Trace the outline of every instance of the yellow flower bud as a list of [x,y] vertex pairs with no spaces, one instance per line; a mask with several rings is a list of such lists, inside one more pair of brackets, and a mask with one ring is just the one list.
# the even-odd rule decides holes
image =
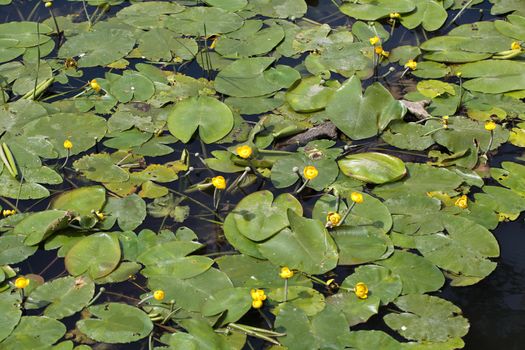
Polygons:
[[2,211],[3,216],[6,217],[12,215],[14,215],[16,212],[16,210],[12,210],[6,209]]
[[63,147],[67,150],[68,150],[72,149],[73,145],[73,143],[68,139],[66,139],[63,143]]
[[212,41],[209,47],[211,49],[215,49],[217,44],[217,42],[219,38],[218,36],[214,36]]
[[239,157],[245,159],[249,158],[252,154],[252,148],[248,145],[245,145],[237,147],[236,151]]
[[466,195],[462,195],[455,201],[454,205],[462,209],[464,209],[468,208],[468,199]]
[[23,289],[27,287],[29,285],[30,281],[30,280],[24,277],[19,277],[15,280],[14,284],[16,288]]
[[397,19],[401,17],[401,15],[399,13],[395,12],[391,13],[390,12],[389,17],[392,19]]
[[496,127],[497,126],[495,122],[490,120],[490,121],[485,122],[484,128],[488,131],[493,131]]
[[97,210],[98,211],[94,211],[96,212],[94,213],[97,218],[99,221],[103,221],[105,218],[105,217],[104,213]]
[[52,7],[53,3],[52,1],[48,1],[46,2],[45,3],[45,7],[48,8]]
[[224,190],[226,187],[226,181],[224,177],[222,176],[217,176],[212,178],[212,182],[213,186],[219,190]]
[[165,297],[165,292],[162,290],[155,290],[153,294],[153,298],[158,301],[162,301]]
[[318,170],[313,166],[306,166],[303,170],[304,177],[309,180],[312,180],[318,176]]
[[364,200],[362,194],[358,192],[352,192],[350,197],[352,201],[358,204],[362,203]]
[[368,288],[366,284],[362,282],[360,282],[355,285],[354,290],[355,295],[360,299],[367,299],[368,295]]
[[340,223],[341,219],[341,215],[339,213],[335,212],[329,212],[327,215],[327,222],[329,222],[332,226],[336,226]]
[[265,294],[264,290],[260,289],[251,289],[250,294],[253,300],[258,300],[262,301],[266,300],[267,296]]
[[252,303],[252,307],[256,309],[258,309],[262,307],[263,305],[263,301],[259,300],[253,300]]
[[279,276],[284,279],[288,279],[293,277],[294,273],[294,272],[287,267],[285,266],[286,267],[282,267],[280,271]]
[[512,50],[521,50],[522,48],[520,42],[514,41],[516,42],[512,42],[511,47]]
[[416,70],[417,66],[417,62],[413,60],[409,60],[404,66],[406,68],[408,68],[412,70]]
[[101,89],[101,87],[98,83],[96,79],[92,79],[94,80],[91,80],[89,84],[90,84],[90,86],[94,91],[98,93]]
[[371,37],[369,40],[369,41],[371,45],[375,45],[380,42],[380,38],[377,36],[373,36],[375,37]]

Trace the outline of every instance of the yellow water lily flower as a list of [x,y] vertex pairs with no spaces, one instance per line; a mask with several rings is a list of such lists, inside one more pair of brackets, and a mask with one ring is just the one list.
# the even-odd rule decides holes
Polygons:
[[253,300],[252,303],[252,307],[256,309],[258,309],[262,307],[263,305],[263,301],[259,300]]
[[286,279],[292,278],[294,276],[294,272],[287,267],[285,266],[281,268],[279,275],[281,278]]
[[332,226],[336,226],[340,223],[341,219],[342,218],[340,214],[336,212],[329,212],[327,215],[327,222],[329,222]]
[[375,37],[371,37],[369,40],[369,41],[371,45],[375,45],[380,42],[380,38],[377,36],[373,36]]
[[260,289],[251,289],[250,294],[253,300],[259,300],[263,301],[267,299],[267,297],[265,294],[264,290]]
[[66,139],[63,143],[63,147],[67,150],[69,150],[73,148],[73,143],[68,139]]
[[389,57],[390,53],[387,51],[383,50],[382,46],[376,46],[374,50],[376,54],[382,56],[386,58]]
[[14,283],[15,287],[19,289],[23,289],[27,287],[29,285],[30,281],[28,278],[22,277],[18,277],[15,281]]
[[96,92],[98,93],[101,89],[101,87],[98,83],[96,79],[94,79],[89,82],[90,87]]
[[355,285],[354,290],[355,295],[360,299],[367,299],[369,290],[366,284],[362,282],[360,282]]
[[165,297],[165,292],[162,290],[155,290],[153,294],[153,298],[158,301],[162,301]]
[[6,217],[12,215],[14,215],[16,212],[16,210],[12,210],[6,209],[2,211],[3,216]]
[[45,2],[45,7],[48,8],[52,7],[53,6],[53,2],[52,1],[49,1]]
[[466,195],[462,195],[455,201],[454,205],[462,209],[464,209],[468,208],[468,199]]
[[392,13],[390,13],[389,16],[391,19],[397,19],[401,17],[400,13],[394,12]]
[[406,68],[408,68],[412,70],[416,70],[417,68],[417,62],[413,60],[409,60],[404,66]]
[[252,148],[248,145],[245,145],[237,147],[236,151],[239,157],[245,159],[249,158],[252,154],[253,152]]
[[522,48],[520,42],[514,41],[516,42],[512,42],[511,47],[512,50],[521,50]]
[[312,180],[318,176],[318,171],[316,167],[314,166],[306,166],[303,170],[304,177],[309,180]]
[[358,204],[362,203],[364,200],[363,195],[361,193],[357,192],[352,192],[350,197],[352,201]]
[[484,128],[488,131],[492,131],[496,128],[497,124],[493,121],[490,120],[490,121],[485,122]]
[[105,219],[105,215],[104,213],[97,210],[94,214],[95,214],[95,215],[99,221],[103,221]]
[[226,187],[226,181],[224,177],[222,176],[217,176],[212,178],[212,182],[213,186],[219,190],[224,190]]

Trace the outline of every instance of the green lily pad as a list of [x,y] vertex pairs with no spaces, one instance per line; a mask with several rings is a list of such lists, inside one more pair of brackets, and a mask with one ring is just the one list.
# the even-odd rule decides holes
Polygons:
[[338,165],[343,173],[348,176],[364,182],[376,184],[382,184],[399,180],[405,176],[407,172],[405,165],[401,159],[387,154],[372,152],[367,153],[361,153],[349,155],[338,161]]
[[113,162],[109,154],[103,153],[87,155],[72,163],[76,170],[81,172],[86,177],[91,180],[101,182],[122,182],[128,180],[129,174],[124,170]]
[[278,288],[271,290],[268,296],[272,301],[278,303],[276,307],[272,311],[273,314],[278,315],[283,308],[290,305],[305,312],[306,316],[313,316],[322,311],[325,307],[325,297],[319,292],[312,288],[303,286],[288,286],[286,301],[284,298],[285,294],[284,291],[284,287]]
[[390,257],[388,259],[376,262],[377,264],[388,268],[395,274],[400,276],[403,286],[402,294],[422,293],[435,291],[442,287],[445,280],[442,272],[427,259],[409,252],[401,251],[396,250],[394,254]]
[[47,211],[36,212],[25,218],[16,225],[13,231],[16,234],[25,235],[26,237],[23,243],[29,246],[36,245],[57,231],[66,227],[72,218],[71,213],[60,210],[45,210]]
[[18,324],[11,334],[1,343],[2,349],[9,350],[32,349],[41,349],[46,348],[52,345],[62,337],[66,332],[66,327],[60,322],[54,319],[44,316],[23,316]]
[[90,186],[86,187],[83,187],[65,192],[54,198],[51,207],[52,209],[65,210],[71,211],[79,215],[90,215],[94,211],[102,209],[106,200],[106,192],[104,188],[100,186]]
[[361,282],[366,284],[369,290],[370,295],[378,296],[380,298],[383,305],[387,305],[394,300],[401,294],[402,288],[402,282],[399,276],[393,273],[388,269],[384,267],[375,265],[365,265],[357,268],[354,273],[346,278],[341,285],[341,287],[348,288],[354,288],[357,283]]
[[324,85],[324,80],[320,77],[314,76],[302,79],[301,81],[290,90],[286,92],[286,100],[293,109],[298,112],[314,112],[325,108],[328,104],[334,94],[334,89]]
[[30,246],[23,243],[26,238],[25,234],[14,234],[12,235],[4,235],[0,237],[0,246],[2,247],[2,251],[0,251],[0,265],[10,264],[14,264],[23,261],[28,257],[34,254],[38,248],[38,245]]
[[440,28],[445,22],[448,16],[443,4],[434,0],[415,0],[416,10],[406,15],[402,15],[400,21],[402,25],[409,29],[413,29],[420,25],[427,31],[434,31]]
[[105,276],[112,272],[118,265],[121,255],[121,251],[118,239],[115,234],[101,233],[97,233],[85,237],[80,240],[69,250],[65,257],[65,266],[69,273],[75,277],[87,272],[90,277],[94,279],[100,278]]
[[501,93],[516,90],[520,90],[525,89],[525,63],[521,62],[505,60],[484,60],[484,61],[469,63],[459,67],[463,77],[473,79],[466,81],[463,85],[466,89],[486,93]]
[[243,25],[243,19],[238,15],[216,7],[210,7],[197,6],[193,7],[187,7],[184,11],[173,14],[166,19],[165,26],[175,32],[186,35],[200,36],[209,35],[214,35],[231,32],[239,28]]
[[359,1],[346,2],[339,8],[341,12],[351,17],[363,20],[376,20],[382,17],[385,17],[394,12],[403,13],[412,11],[415,7],[414,1],[407,0],[403,0],[392,2],[388,0],[357,0]]
[[129,343],[146,337],[153,329],[153,324],[146,313],[139,309],[129,305],[117,303],[108,303],[90,307],[89,310],[93,318],[84,319],[77,322],[78,329],[92,339],[100,342],[111,343]]
[[288,209],[287,214],[290,224],[290,228],[285,228],[269,239],[258,245],[259,252],[269,260],[276,265],[287,266],[311,274],[320,274],[332,270],[337,264],[338,256],[336,244],[328,233],[323,223],[317,220],[303,218],[291,209]]
[[357,225],[355,226],[341,226],[332,230],[331,234],[339,250],[339,264],[344,265],[356,265],[387,258],[393,251],[393,245],[388,236],[381,229],[370,226],[366,227]]
[[404,349],[403,345],[392,337],[384,332],[375,330],[361,330],[357,331],[354,331],[344,338],[346,344],[357,350],[366,350],[370,348],[386,350],[399,350]]
[[506,187],[511,189],[522,196],[525,196],[525,181],[523,180],[525,177],[525,165],[513,162],[507,161],[501,164],[502,168],[491,168],[491,176],[502,185]]
[[132,230],[138,227],[143,222],[146,217],[146,202],[136,194],[132,194],[123,198],[118,198],[112,197],[108,198],[106,205],[104,206],[103,211],[106,216],[101,226],[110,230],[118,219],[118,226],[123,230]]
[[2,298],[0,298],[0,310],[2,310],[0,317],[0,342],[7,338],[15,328],[19,322],[23,313],[18,305],[21,303],[20,296],[16,293],[2,293]]
[[461,311],[457,306],[448,301],[433,296],[413,294],[400,297],[393,303],[405,313],[388,314],[384,318],[385,323],[391,328],[397,331],[403,336],[408,339],[426,342],[444,342],[450,339],[462,337],[468,332],[469,324],[467,320],[460,315]]
[[213,316],[226,311],[225,319],[221,321],[224,324],[237,321],[246,313],[250,310],[252,301],[249,288],[228,288],[214,293],[202,306],[201,312],[202,312],[204,316]]
[[69,276],[56,279],[39,286],[31,292],[29,302],[39,308],[45,306],[44,315],[52,318],[59,319],[72,315],[79,311],[88,304],[94,294],[94,283],[86,277],[76,277]]
[[341,131],[354,140],[358,140],[374,136],[386,128],[391,121],[397,119],[401,119],[406,112],[406,108],[398,101],[394,99],[388,90],[378,83],[374,83],[368,87],[363,96],[360,79],[354,76],[348,80],[336,91],[328,105],[326,110],[331,120]]
[[233,115],[228,106],[214,98],[205,96],[194,98],[190,98],[177,103],[171,112],[168,118],[168,128],[171,133],[183,142],[186,143],[190,140],[194,132],[199,129],[200,138],[206,143],[212,143],[226,136],[233,126]]

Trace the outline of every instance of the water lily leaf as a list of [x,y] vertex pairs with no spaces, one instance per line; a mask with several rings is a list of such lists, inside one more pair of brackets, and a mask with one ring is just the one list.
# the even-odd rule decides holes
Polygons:
[[135,45],[136,40],[134,36],[132,27],[125,24],[114,21],[104,21],[96,24],[91,31],[81,33],[68,39],[61,47],[58,54],[60,58],[79,57],[78,64],[79,67],[84,67],[105,66],[124,57],[132,50]]
[[490,2],[494,5],[491,9],[491,14],[496,15],[502,14],[510,12],[515,11],[522,14],[525,12],[525,8],[523,3],[518,0],[490,0]]
[[247,5],[248,1],[246,0],[204,0],[207,4],[212,6],[221,8],[228,11],[233,12],[237,11],[243,8]]
[[302,207],[298,200],[293,196],[289,194],[282,194],[274,199],[272,193],[268,191],[260,191],[251,194],[242,199],[230,215],[234,218],[236,229],[247,238],[254,241],[262,241],[274,235],[281,230],[289,225],[289,218],[287,217],[286,210],[291,209],[298,214],[302,216]]
[[[228,58],[234,58],[254,56],[265,54],[272,50],[284,37],[284,31],[279,25],[274,25],[264,28],[262,20],[249,20],[244,22],[244,25],[236,31],[220,37],[217,42],[215,50],[220,54]],[[256,42],[252,39],[256,37]]]
[[320,274],[332,270],[337,264],[338,256],[336,244],[330,236],[325,228],[323,223],[317,220],[304,218],[299,215],[292,209],[288,209],[287,213],[290,224],[290,228],[285,228],[271,238],[258,245],[259,251],[269,260],[276,265],[287,266],[311,274]]
[[353,349],[358,350],[366,350],[370,348],[386,350],[399,350],[404,349],[403,345],[388,334],[381,331],[373,330],[360,330],[352,332],[344,338],[345,343]]
[[23,316],[18,324],[11,334],[0,344],[2,348],[6,350],[35,349],[41,349],[46,348],[52,345],[64,335],[66,331],[66,327],[60,322],[54,319],[44,316]]
[[134,262],[125,261],[121,262],[117,268],[109,274],[101,278],[96,279],[95,282],[97,285],[104,284],[124,282],[130,279],[130,277],[135,275],[142,269],[142,265]]
[[358,0],[360,1],[346,2],[339,7],[340,11],[351,17],[363,20],[374,20],[385,17],[394,12],[403,13],[409,12],[415,9],[415,4],[409,0],[402,0],[394,2],[387,0]]
[[169,61],[176,57],[185,60],[189,60],[195,57],[198,51],[198,43],[192,38],[184,38],[179,36],[174,32],[164,28],[154,28],[140,35],[137,49],[140,55],[151,60],[164,61]]
[[78,329],[92,339],[100,342],[111,343],[129,343],[146,337],[153,329],[153,324],[146,313],[136,307],[119,303],[108,303],[100,305],[96,305],[89,308],[89,311],[94,318],[84,319],[77,322]]
[[66,210],[71,211],[81,216],[90,215],[94,211],[102,209],[106,200],[106,192],[104,188],[100,186],[89,186],[85,187],[82,187],[65,192],[54,198],[51,205],[51,209]]
[[17,234],[15,235],[4,235],[0,237],[0,246],[3,248],[0,252],[0,265],[13,264],[23,261],[28,257],[34,254],[38,247],[37,245],[31,246],[24,244],[24,240],[26,239],[26,234]]
[[271,311],[274,315],[278,315],[282,309],[290,304],[296,308],[304,311],[307,316],[313,316],[322,311],[325,307],[325,297],[319,292],[309,287],[303,286],[288,286],[286,301],[285,298],[284,287],[272,289],[268,295],[272,302],[279,302]]
[[417,90],[423,95],[432,99],[436,97],[440,96],[446,93],[451,95],[455,95],[455,91],[453,85],[437,80],[424,80],[417,83]]
[[148,285],[151,290],[161,289],[165,291],[167,300],[176,299],[177,305],[189,311],[193,311],[200,312],[202,305],[208,301],[215,292],[234,287],[225,273],[215,268],[210,268],[205,272],[193,277],[184,279],[173,278],[167,279],[164,277],[159,278],[153,277],[148,279]]
[[429,61],[425,61],[421,62],[418,62],[417,69],[411,73],[417,77],[427,79],[431,79],[442,78],[450,74],[450,68],[446,65],[442,63],[435,62]]
[[398,101],[394,99],[388,90],[378,83],[373,84],[368,87],[363,96],[360,79],[354,76],[345,82],[335,93],[328,105],[326,110],[332,122],[344,133],[351,138],[357,140],[374,136],[387,127],[388,124],[393,120],[402,118],[406,112],[406,108]]
[[5,167],[0,176],[0,180],[3,184],[0,188],[0,195],[10,198],[27,199],[35,199],[49,197],[49,190],[38,182],[50,184],[58,184],[62,182],[62,177],[48,167],[40,167],[38,168],[25,168],[25,174],[29,177],[25,177],[23,182],[21,182],[11,176]]
[[286,333],[286,336],[279,338],[280,342],[288,349],[295,350],[311,348],[314,343],[315,345],[315,340],[314,336],[310,330],[310,323],[306,314],[300,309],[298,309],[289,304],[285,303],[281,311],[275,320],[275,330],[278,332]]
[[491,168],[491,176],[502,185],[506,187],[511,189],[522,196],[525,196],[525,181],[522,179],[525,179],[525,166],[517,163],[507,161],[501,163],[502,168]]
[[265,70],[274,62],[275,58],[267,57],[257,57],[255,58],[245,58],[237,60],[227,66],[220,71],[215,80],[215,89],[219,92],[230,96],[239,97],[254,97],[266,95],[288,86],[281,86],[266,78]]
[[348,324],[350,327],[367,321],[372,316],[378,313],[380,302],[379,296],[370,295],[365,299],[360,299],[352,292],[344,291],[340,290],[337,294],[331,296],[326,299],[327,304],[344,313]]
[[463,77],[468,78],[475,78],[463,83],[464,87],[469,90],[487,93],[501,93],[509,91],[525,89],[525,63],[516,61],[502,60],[484,60],[484,61],[465,64],[460,69]]
[[443,342],[455,338],[459,338],[463,336],[468,332],[469,324],[465,318],[459,315],[461,312],[460,308],[450,302],[434,296],[413,294],[400,297],[393,303],[405,313],[392,313],[385,316],[383,321],[391,328],[397,331],[403,336],[408,339],[429,342]]
[[496,267],[497,264],[485,258],[499,256],[499,247],[497,242],[493,235],[484,227],[465,218],[454,216],[448,216],[444,221],[444,225],[449,235],[441,234],[443,233],[416,237],[416,247],[428,260],[440,267],[457,275],[462,275],[474,277],[483,278],[490,274]]
[[[71,155],[78,154],[94,146],[97,140],[101,140],[104,136],[106,131],[106,120],[93,114],[58,113],[45,117],[40,118],[27,124],[24,128],[23,137],[44,137],[53,147],[53,149],[61,159],[68,154],[67,150],[63,147],[63,143],[67,138],[73,143],[73,147],[69,153]],[[28,145],[33,152],[37,154],[40,152],[39,145]]]
[[106,153],[100,153],[98,154],[87,155],[77,160],[73,164],[74,168],[82,173],[86,177],[91,180],[101,182],[122,182],[129,179],[129,173],[113,163],[110,155]]
[[22,311],[18,305],[21,303],[20,297],[18,293],[3,293],[0,299],[0,310],[2,311],[0,314],[0,342],[9,336],[20,320],[22,315]]
[[[163,15],[178,13],[184,11],[185,7],[177,3],[169,3],[162,1],[150,1],[152,2],[134,3],[129,6],[122,9],[116,15],[121,21],[128,24],[141,29],[154,29],[159,26],[159,22],[166,20]],[[61,30],[62,26],[60,26]]]
[[114,223],[118,220],[119,227],[123,230],[132,230],[139,226],[143,222],[146,217],[146,204],[143,199],[136,194],[132,194],[123,198],[109,197],[103,211],[106,215],[106,217],[102,223],[103,228],[109,229],[113,227]]
[[259,14],[267,17],[284,18],[300,18],[306,13],[307,9],[307,3],[303,0],[250,0],[248,4],[245,9],[246,10],[253,14]]
[[513,38],[517,40],[525,40],[525,17],[514,14],[507,15],[507,21],[499,20],[495,21],[494,25],[497,30],[504,35]]
[[410,194],[400,197],[395,197],[390,198],[384,202],[392,214],[393,224],[393,231],[408,235],[426,235],[438,232],[444,230],[443,222],[439,217],[438,213],[441,207],[441,203],[439,199],[415,194]]
[[171,133],[183,142],[186,143],[190,140],[194,132],[199,129],[200,138],[206,143],[212,143],[226,136],[233,126],[233,114],[227,105],[214,98],[205,96],[193,97],[182,101],[176,104],[168,118],[168,128]]
[[401,294],[402,288],[402,283],[400,277],[384,267],[375,265],[365,265],[357,268],[354,273],[346,278],[341,285],[341,287],[350,288],[354,288],[357,283],[361,282],[366,284],[369,290],[369,294],[379,297],[383,305],[387,305],[394,300]]
[[[221,271],[226,273],[236,288],[237,287],[266,288],[278,288],[283,286],[283,280],[278,276],[279,267],[266,260],[257,259],[246,255],[225,255],[215,260]],[[299,285],[310,287],[312,284],[310,280],[301,274],[294,274],[293,278],[288,279],[288,286]]]
[[114,81],[112,81],[108,91],[121,102],[125,103],[132,100],[137,101],[145,101],[154,95],[155,89],[153,82],[148,78],[142,74],[137,72],[130,72],[126,71],[123,75]]
[[46,210],[44,211],[36,212],[26,217],[14,227],[13,233],[26,236],[24,243],[29,246],[35,245],[44,240],[55,232],[66,227],[72,218],[71,213],[60,210]]
[[237,227],[234,216],[232,215],[228,215],[225,220],[223,226],[224,234],[229,243],[233,247],[241,253],[252,257],[262,259],[266,259],[260,252],[257,247],[257,243],[249,239],[241,233]]
[[511,190],[495,186],[483,186],[483,193],[477,193],[474,195],[475,201],[492,208],[496,213],[504,213],[508,215],[519,216],[520,213],[525,210],[525,199],[517,193]]
[[445,22],[448,15],[442,4],[434,0],[415,0],[416,10],[406,15],[402,15],[400,21],[402,25],[409,29],[413,29],[420,25],[422,25],[425,30],[430,31],[434,31],[440,28]]
[[225,317],[221,322],[221,324],[226,324],[231,322],[235,322],[238,320],[251,309],[251,305],[252,299],[250,295],[250,289],[241,287],[239,288],[228,288],[214,293],[202,306],[201,312],[205,316],[213,316],[226,311]]
[[435,143],[431,134],[427,134],[432,131],[432,126],[424,124],[409,123],[399,120],[395,120],[390,124],[388,129],[384,131],[381,137],[384,141],[395,147],[403,149],[423,151]]
[[169,259],[146,266],[141,272],[141,274],[148,278],[158,278],[159,280],[163,278],[173,278],[184,279],[196,276],[208,270],[213,264],[213,260],[204,256],[189,256],[187,257],[169,257]]
[[94,292],[94,283],[86,277],[76,277],[68,276],[50,281],[39,286],[32,291],[28,301],[32,304],[39,308],[47,306],[44,311],[44,315],[52,318],[59,319],[73,315],[87,305],[93,296]]
[[210,7],[197,6],[193,7],[188,7],[183,11],[169,16],[164,23],[166,27],[180,34],[196,36],[208,36],[231,32],[241,27],[243,23],[243,19],[238,15],[216,7]]
[[370,152],[366,153],[351,154],[337,162],[341,170],[345,175],[367,183],[380,184],[396,181],[404,177],[408,173],[402,160],[396,157],[386,154],[374,152]]
[[94,279],[106,276],[114,270],[118,265],[121,255],[121,251],[118,239],[116,235],[107,233],[96,233],[85,237],[76,243],[68,252],[65,257],[65,266],[68,272],[75,277],[87,272],[90,277]]
[[424,195],[428,192],[439,191],[455,195],[455,190],[463,181],[462,177],[456,173],[443,168],[437,168],[425,164],[409,163],[404,163],[407,169],[408,175],[403,181],[396,182],[383,185],[374,189],[374,193],[380,197],[385,198],[390,198],[398,196],[403,196],[408,193]]
[[336,228],[331,231],[331,235],[335,241],[339,251],[339,265],[355,265],[386,258],[393,252],[393,244],[383,230],[370,226],[366,227],[358,226],[341,226]]
[[321,84],[323,78],[316,76],[303,78],[297,85],[290,90],[286,92],[286,100],[293,109],[298,112],[312,112],[323,109],[327,106],[334,93],[334,89],[325,85]]
[[441,271],[427,259],[425,258],[408,252],[396,250],[394,254],[387,259],[376,262],[377,264],[388,268],[395,274],[400,276],[403,286],[402,294],[424,293],[438,290],[443,285],[445,280]]

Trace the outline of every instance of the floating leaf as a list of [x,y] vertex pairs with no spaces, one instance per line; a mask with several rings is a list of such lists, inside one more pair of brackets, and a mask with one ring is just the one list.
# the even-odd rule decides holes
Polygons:
[[0,314],[0,342],[9,336],[13,330],[19,322],[22,315],[22,311],[18,305],[21,303],[20,296],[16,293],[2,293],[2,298],[0,298],[0,310],[2,311]]
[[406,174],[405,164],[398,158],[387,154],[372,152],[367,153],[361,153],[349,155],[338,161],[339,167],[344,174],[355,179],[366,182],[376,184],[381,184],[396,181],[404,177]]
[[108,304],[97,305],[90,307],[89,311],[94,318],[83,319],[77,322],[78,329],[92,339],[100,342],[111,343],[129,343],[146,337],[153,329],[153,324],[146,313],[139,309],[129,305],[117,303],[106,303]]
[[18,324],[11,334],[0,344],[3,350],[37,349],[51,346],[65,334],[66,328],[61,322],[45,316],[23,316]]
[[39,243],[57,231],[66,227],[72,218],[71,213],[60,210],[45,210],[47,211],[36,212],[25,218],[16,225],[13,232],[16,234],[25,235],[24,244],[31,246]]
[[66,210],[74,212],[80,215],[89,215],[94,211],[101,210],[106,200],[106,192],[104,188],[100,186],[89,186],[79,188],[65,192],[54,198],[51,207],[53,209]]

